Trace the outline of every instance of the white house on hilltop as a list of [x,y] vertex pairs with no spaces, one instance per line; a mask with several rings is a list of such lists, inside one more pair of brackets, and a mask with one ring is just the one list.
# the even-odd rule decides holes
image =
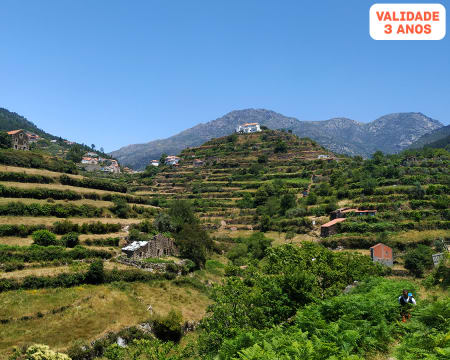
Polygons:
[[247,124],[240,125],[236,128],[236,132],[241,133],[250,133],[259,132],[261,131],[260,124],[258,123],[245,123]]

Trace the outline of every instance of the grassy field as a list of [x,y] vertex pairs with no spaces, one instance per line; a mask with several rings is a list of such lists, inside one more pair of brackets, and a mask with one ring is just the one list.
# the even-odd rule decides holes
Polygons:
[[[34,175],[39,175],[51,177],[56,178],[58,178],[63,174],[59,172],[55,172],[43,169],[26,168],[20,167],[1,165],[0,166],[0,172],[11,172],[24,173]],[[76,178],[81,179],[84,177],[80,175],[75,175],[71,174],[70,176]]]
[[86,188],[67,185],[57,184],[50,184],[30,183],[26,183],[6,181],[0,181],[0,184],[5,186],[21,188],[27,189],[34,188],[42,189],[65,190],[70,190],[74,191],[78,193],[87,193],[108,194],[112,194],[123,195],[122,193],[118,192]]
[[[44,343],[58,350],[64,350],[77,341],[87,342],[100,337],[110,331],[117,331],[125,327],[134,325],[147,319],[151,316],[147,309],[150,304],[156,314],[166,314],[172,309],[181,310],[184,320],[198,320],[203,316],[210,301],[207,296],[194,289],[175,286],[167,282],[155,282],[150,284],[142,283],[108,285],[102,286],[85,286],[67,289],[45,289],[29,291],[20,291],[8,292],[0,294],[0,318],[10,318],[19,319],[26,315],[33,318],[29,320],[17,320],[6,324],[2,324],[0,328],[0,359],[7,359],[8,353],[13,346],[31,343]],[[53,314],[52,310],[63,307],[68,306],[66,310]],[[39,317],[38,313],[43,315]]]
[[[52,203],[56,203],[65,204],[70,203],[74,205],[89,205],[97,207],[109,207],[113,206],[113,203],[109,201],[96,200],[86,199],[81,199],[79,200],[52,200]],[[21,198],[0,198],[0,205],[5,204],[11,202],[20,202],[26,204],[36,203],[40,204],[44,204],[49,203],[48,201],[43,199]],[[142,204],[138,206],[143,206]]]

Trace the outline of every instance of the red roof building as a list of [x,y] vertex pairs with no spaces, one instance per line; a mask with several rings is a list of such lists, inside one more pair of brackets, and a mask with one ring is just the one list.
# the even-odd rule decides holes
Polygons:
[[335,234],[337,231],[337,224],[338,224],[346,220],[345,218],[337,218],[335,219],[330,221],[326,223],[321,226],[321,235],[322,237],[326,237]]
[[378,243],[370,248],[371,257],[374,262],[379,262],[385,265],[392,267],[393,265],[393,253],[392,248],[384,244],[380,243]]

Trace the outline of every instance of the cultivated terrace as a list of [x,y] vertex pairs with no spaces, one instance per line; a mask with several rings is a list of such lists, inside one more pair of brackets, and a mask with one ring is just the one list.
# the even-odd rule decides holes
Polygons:
[[[149,165],[143,173],[106,175],[82,172],[72,161],[37,151],[0,150],[0,359],[37,359],[33,354],[47,354],[39,359],[264,359],[400,359],[448,359],[450,355],[450,304],[448,293],[450,274],[448,255],[450,217],[449,204],[449,154],[446,150],[426,148],[388,156],[377,152],[368,160],[331,153],[310,139],[298,137],[286,131],[274,131],[263,127],[262,132],[235,134],[211,140],[198,147],[183,150],[177,165],[164,165],[164,154],[158,167]],[[138,249],[158,239],[169,239],[178,252],[149,258],[144,251],[124,254],[121,248]],[[404,288],[413,293],[418,305],[407,309],[412,318],[403,323],[398,298]],[[381,242],[392,250],[392,266],[372,261],[370,248]],[[434,254],[441,254],[435,267]]]

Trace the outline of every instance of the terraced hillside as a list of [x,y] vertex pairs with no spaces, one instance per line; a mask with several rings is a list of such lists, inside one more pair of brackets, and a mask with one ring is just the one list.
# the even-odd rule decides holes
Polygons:
[[[239,332],[258,331],[288,322],[308,304],[326,302],[342,293],[346,286],[373,276],[395,275],[380,287],[390,287],[389,296],[377,294],[390,310],[388,323],[396,334],[415,332],[401,328],[396,317],[397,293],[404,286],[415,289],[425,285],[442,295],[448,285],[448,262],[433,270],[431,254],[444,251],[449,239],[449,166],[450,154],[443,149],[410,150],[397,155],[374,154],[370,160],[335,155],[308,139],[287,132],[267,130],[258,133],[233,135],[209,141],[201,146],[184,150],[177,166],[148,167],[145,173],[106,178],[79,173],[73,163],[31,152],[27,154],[6,150],[0,151],[0,303],[7,305],[0,308],[0,358],[7,358],[13,346],[34,343],[47,344],[56,350],[68,352],[73,359],[100,358],[108,348],[111,358],[127,358],[124,353],[142,345],[150,352],[160,347],[183,352],[177,359],[210,358],[230,348],[221,344],[228,339],[243,346]],[[144,271],[118,261],[121,246],[128,242],[147,240],[157,232],[172,238],[195,267],[180,265],[178,257],[150,258],[145,263],[168,264],[166,271]],[[184,321],[204,320],[201,327],[192,334],[187,333],[179,345],[157,342],[134,344],[126,350],[113,345],[119,333],[129,339],[154,337],[142,331],[139,324],[174,319],[181,325],[176,310]],[[368,248],[379,241],[391,246],[394,252],[394,271],[371,262]],[[334,210],[344,207],[359,210],[377,210],[374,217],[350,211],[330,236],[321,237],[321,226],[329,220]],[[383,359],[388,357],[393,338],[381,338],[375,348],[366,342],[365,334],[358,342],[367,346],[364,350],[355,345],[348,354],[383,352]],[[410,276],[427,277],[423,283]],[[345,342],[338,346],[348,352]],[[229,309],[246,309],[235,313]]]
[[[153,185],[137,189],[137,194],[168,202],[172,199],[189,199],[204,222],[217,238],[244,236],[259,230],[265,231],[278,243],[314,240],[333,248],[352,248],[369,255],[369,248],[380,241],[395,247],[395,270],[404,271],[402,256],[405,251],[418,244],[433,245],[435,241],[448,241],[450,221],[449,206],[449,153],[442,149],[429,149],[404,152],[398,155],[384,155],[378,151],[370,161],[359,158],[337,157],[308,139],[301,139],[289,133],[267,130],[260,133],[234,135],[212,140],[199,147],[187,149],[181,153],[179,166],[167,167],[153,178]],[[325,238],[320,237],[320,226],[329,221],[332,210],[343,207],[353,208],[361,210],[377,210],[376,216],[359,216],[350,212],[346,221],[337,226],[336,234]]]
[[[154,178],[152,185],[138,189],[136,194],[158,198],[168,201],[172,199],[188,199],[194,202],[195,208],[211,229],[253,229],[256,209],[248,208],[243,203],[248,197],[252,197],[260,187],[266,184],[272,184],[274,180],[282,180],[285,193],[292,194],[297,198],[302,197],[302,193],[310,186],[315,167],[322,162],[334,161],[335,155],[308,139],[301,139],[296,136],[286,132],[267,130],[261,133],[234,135],[212,140],[199,147],[187,149],[181,153],[179,166],[167,167]],[[319,155],[325,159],[318,160]]]
[[[117,331],[144,321],[151,315],[147,309],[151,305],[156,314],[163,315],[174,309],[180,310],[185,320],[199,320],[210,301],[204,292],[201,281],[210,278],[207,271],[190,278],[191,282],[198,282],[197,288],[181,283],[177,286],[168,275],[151,273],[118,262],[117,258],[121,253],[121,247],[136,236],[140,239],[148,234],[136,230],[149,225],[160,211],[151,198],[134,195],[128,192],[128,185],[137,179],[126,175],[109,179],[87,174],[78,174],[73,164],[39,153],[30,152],[24,153],[11,150],[1,150],[0,157],[0,304],[0,359],[7,358],[14,347],[35,342],[42,342],[58,349],[66,349],[79,342],[90,342],[111,331]],[[100,258],[103,264],[104,277],[100,281],[90,278],[90,270]],[[122,287],[112,284],[122,281]]]

